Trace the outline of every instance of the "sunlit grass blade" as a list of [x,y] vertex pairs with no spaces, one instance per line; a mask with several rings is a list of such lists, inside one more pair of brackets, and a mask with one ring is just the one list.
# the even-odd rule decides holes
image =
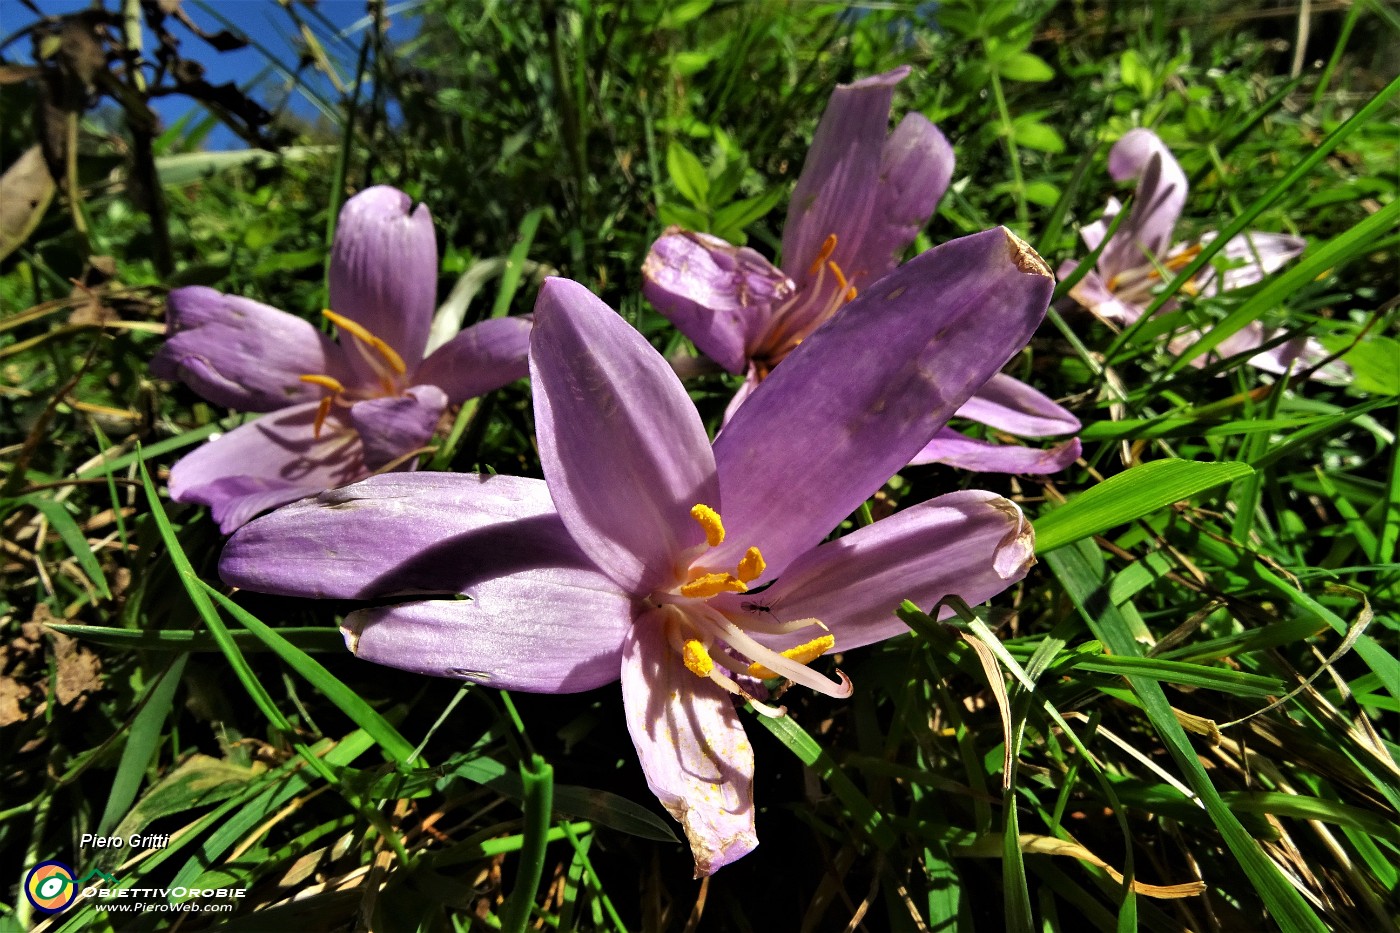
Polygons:
[[1080,494],[1065,504],[1040,516],[1035,522],[1036,552],[1042,554],[1151,513],[1165,506],[1250,473],[1252,468],[1244,464],[1231,462],[1214,463],[1179,460],[1161,460],[1142,464],[1109,479]]

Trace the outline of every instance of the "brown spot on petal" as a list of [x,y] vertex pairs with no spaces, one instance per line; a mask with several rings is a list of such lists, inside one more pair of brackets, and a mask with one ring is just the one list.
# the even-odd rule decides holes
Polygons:
[[1003,226],[1002,231],[1007,238],[1010,254],[1012,261],[1022,273],[1041,275],[1053,279],[1054,277],[1050,267],[1045,261],[1032,247]]

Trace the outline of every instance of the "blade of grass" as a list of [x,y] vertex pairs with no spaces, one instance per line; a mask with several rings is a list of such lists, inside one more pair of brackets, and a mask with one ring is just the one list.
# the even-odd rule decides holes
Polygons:
[[[1143,710],[1190,785],[1214,820],[1224,841],[1259,894],[1274,921],[1285,931],[1311,931],[1326,933],[1328,928],[1254,839],[1249,835],[1212,783],[1159,684],[1143,678],[1129,677],[1129,682],[1142,704]],[[1117,655],[1141,656],[1141,646],[1128,635],[1128,625],[1108,598],[1105,568],[1099,551],[1089,542],[1079,541],[1044,558],[1093,633]]]
[[98,836],[107,836],[134,803],[146,770],[161,740],[162,728],[172,708],[174,695],[189,656],[183,653],[176,656],[160,677],[147,691],[132,722],[105,806],[95,831]]
[[1202,462],[1168,459],[1141,464],[1115,476],[1072,498],[1069,502],[1042,515],[1034,521],[1037,554],[1043,554],[1133,520],[1205,490],[1249,474],[1252,470],[1248,465],[1232,462]]

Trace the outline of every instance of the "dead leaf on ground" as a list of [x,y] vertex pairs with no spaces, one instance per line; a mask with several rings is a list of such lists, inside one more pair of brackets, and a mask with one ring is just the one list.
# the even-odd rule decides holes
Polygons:
[[41,220],[54,196],[55,184],[43,157],[41,147],[36,144],[24,152],[0,178],[0,260],[2,260],[27,240]]

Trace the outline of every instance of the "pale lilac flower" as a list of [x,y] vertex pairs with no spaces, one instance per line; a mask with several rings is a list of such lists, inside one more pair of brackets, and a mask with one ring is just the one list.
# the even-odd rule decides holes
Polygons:
[[530,322],[520,318],[492,319],[470,327],[423,359],[436,298],[437,250],[431,218],[425,204],[413,211],[410,197],[395,188],[380,186],[359,193],[344,204],[333,244],[329,281],[331,310],[324,313],[340,330],[337,343],[305,320],[252,300],[202,287],[176,288],[168,298],[169,339],[150,364],[157,377],[181,380],[213,403],[242,411],[273,412],[195,450],[172,466],[169,484],[172,499],[207,504],[226,534],[259,512],[361,478],[381,469],[412,465],[413,454],[431,438],[445,408],[526,376]]
[[[1107,167],[1114,181],[1137,180],[1131,210],[1100,254],[1096,268],[1086,274],[1069,293],[1072,298],[1104,320],[1118,324],[1131,324],[1144,314],[1160,284],[1190,263],[1217,234],[1207,230],[1195,244],[1173,243],[1173,233],[1186,201],[1188,186],[1185,174],[1165,144],[1150,130],[1140,128],[1129,131],[1111,148]],[[1225,271],[1209,266],[1182,287],[1187,294],[1211,296],[1255,284],[1303,252],[1307,241],[1295,236],[1249,231],[1228,241],[1218,255]],[[1325,348],[1313,338],[1296,337],[1248,358],[1251,365],[1275,374],[1311,367],[1329,355]],[[1196,358],[1195,365],[1202,366],[1215,359],[1236,355],[1268,344],[1283,333],[1254,321],[1219,345],[1212,355]],[[1081,228],[1081,235],[1090,251],[1098,247],[1123,205],[1111,197],[1100,220]],[[1313,374],[1313,378],[1332,382],[1348,381],[1351,372],[1343,363],[1332,363]],[[1195,331],[1178,338],[1170,347],[1179,352],[1201,337]],[[1065,279],[1079,264],[1067,260],[1058,272]],[[1177,307],[1173,300],[1163,305],[1162,312]]]
[[[517,690],[566,694],[621,680],[628,727],[650,787],[686,830],[700,875],[710,873],[754,848],[753,755],[733,702],[742,695],[766,715],[782,715],[760,697],[756,678],[781,677],[836,698],[850,694],[851,683],[838,672],[834,681],[808,666],[825,652],[849,650],[906,631],[892,612],[905,597],[928,606],[950,593],[979,604],[1023,577],[1033,560],[1033,531],[1014,504],[989,492],[965,491],[929,500],[824,545],[823,539],[891,476],[1037,327],[1053,287],[1047,266],[1025,245],[1000,228],[939,246],[872,286],[842,316],[817,332],[754,392],[712,445],[685,389],[663,358],[634,330],[577,282],[550,278],[537,299],[530,362],[543,480],[434,473],[384,475],[292,505],[248,525],[229,540],[219,571],[229,584],[269,593],[336,598],[416,597],[352,612],[343,626],[351,650],[361,658],[413,671]],[[926,290],[932,282],[943,288],[930,308]],[[760,596],[747,590],[772,581]]]
[[[937,127],[919,113],[907,113],[891,135],[888,127],[894,88],[909,72],[908,66],[837,87],[819,124],[792,198],[783,235],[781,269],[752,249],[735,246],[710,235],[673,229],[656,241],[643,265],[644,296],[704,353],[724,369],[746,379],[727,409],[730,416],[775,366],[854,297],[895,268],[946,192],[954,166],[953,150]],[[957,415],[1029,438],[1062,435],[1079,430],[1079,419],[1034,389],[1010,376],[999,375]],[[1072,463],[1080,455],[1077,438],[1048,451],[988,444],[948,430],[912,460],[916,463],[947,462],[970,468],[1006,472],[1054,472]],[[910,313],[927,313],[933,302]]]

